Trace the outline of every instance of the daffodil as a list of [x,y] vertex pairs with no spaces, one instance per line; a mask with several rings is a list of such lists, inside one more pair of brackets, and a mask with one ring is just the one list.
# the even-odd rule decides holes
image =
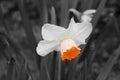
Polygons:
[[41,56],[45,56],[51,52],[55,50],[56,51],[60,51],[61,56],[62,60],[70,60],[75,58],[80,54],[81,50],[78,46],[82,44],[86,44],[86,37],[87,39],[90,34],[92,30],[92,24],[88,21],[84,21],[80,23],[76,23],[73,18],[70,21],[69,25],[67,29],[63,27],[58,26],[53,24],[44,24],[42,28],[42,34],[43,40],[41,40],[38,44],[37,48],[36,49],[37,53]]

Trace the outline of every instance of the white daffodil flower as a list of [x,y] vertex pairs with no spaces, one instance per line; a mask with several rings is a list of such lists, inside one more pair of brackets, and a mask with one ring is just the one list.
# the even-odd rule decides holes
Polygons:
[[62,60],[69,60],[73,59],[79,55],[81,50],[78,46],[82,44],[83,44],[87,43],[85,41],[86,39],[90,34],[92,30],[92,25],[91,23],[87,21],[79,23],[76,23],[73,18],[70,21],[69,26],[66,30],[65,28],[55,25],[51,24],[44,24],[42,28],[42,36],[44,40],[41,40],[38,44],[37,48],[36,49],[37,53],[41,56],[45,56],[51,52],[55,50],[58,51],[62,52],[61,53],[61,56]]
[[82,22],[84,21],[88,21],[89,23],[92,19],[94,13],[96,13],[96,10],[94,9],[85,10],[83,13],[81,13],[75,9],[71,8],[70,10],[69,8],[69,11],[74,13],[78,18],[79,20],[79,17]]

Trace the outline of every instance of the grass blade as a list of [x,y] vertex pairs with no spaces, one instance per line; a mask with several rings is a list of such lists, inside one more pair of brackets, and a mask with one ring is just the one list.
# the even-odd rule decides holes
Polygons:
[[88,5],[85,4],[88,4],[90,0],[80,0],[81,2],[80,11],[82,11],[82,12],[86,10]]
[[70,0],[70,8],[76,8],[79,0]]
[[[55,74],[56,62],[57,57],[55,56],[57,56],[57,52],[55,51],[53,51],[50,55],[49,59],[50,58],[51,58],[51,62],[49,66],[50,66],[49,69],[50,67],[50,72],[51,80],[54,80]],[[52,65],[52,66],[51,67],[51,65]]]
[[47,4],[47,0],[43,0],[43,9],[44,11],[43,12],[44,16],[43,17],[44,23],[47,23],[48,21],[48,15]]
[[61,0],[61,11],[60,22],[61,26],[66,27],[67,27],[68,19],[68,6],[69,0]]
[[115,31],[118,39],[120,44],[120,31],[118,22],[117,18],[113,16],[112,18],[114,22],[115,28],[116,31]]
[[54,80],[61,80],[61,54],[59,53],[57,53],[57,57],[56,60],[57,58],[56,63],[55,70],[55,74],[54,77],[55,75]]
[[[92,9],[93,5],[93,0],[81,0],[80,12],[81,10],[82,12],[88,9]],[[95,0],[94,2],[96,2]],[[87,4],[87,5],[86,6],[86,4]]]
[[97,23],[101,15],[101,14],[103,11],[107,0],[102,0],[99,5],[97,9],[97,11],[92,21],[93,23],[93,27],[96,26]]
[[47,10],[48,12],[47,7],[47,0],[33,0],[33,4],[34,2],[36,6],[40,16],[40,25],[41,27],[44,23],[48,22],[48,14]]
[[40,75],[40,80],[51,80],[50,77],[47,65],[46,62],[47,64],[46,58],[44,57],[41,62],[41,66]]
[[93,4],[93,0],[89,0],[88,4],[89,2],[87,9],[92,9]]
[[55,8],[53,6],[51,9],[51,22],[52,24],[56,24],[56,15]]

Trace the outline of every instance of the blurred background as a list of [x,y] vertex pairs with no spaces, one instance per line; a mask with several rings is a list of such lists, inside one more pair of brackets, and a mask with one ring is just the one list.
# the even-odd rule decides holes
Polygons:
[[[120,48],[119,43],[120,45],[120,1],[118,0],[0,0],[0,80],[120,80]],[[94,15],[94,16],[91,22],[92,22],[93,26],[93,31],[90,36],[87,40],[87,44],[85,45],[79,46],[82,48],[82,52],[77,58],[70,61],[61,61],[60,57],[58,52],[55,52],[55,51],[48,55],[44,57],[40,57],[36,52],[36,48],[37,44],[40,40],[42,40],[41,32],[41,28],[43,24],[48,23],[54,24],[67,28],[68,25],[71,17],[75,17],[74,18],[76,22],[80,22],[80,16],[84,11],[90,9],[96,9],[97,11]],[[70,11],[71,7],[72,8],[77,10],[79,14],[77,14],[77,12]]]

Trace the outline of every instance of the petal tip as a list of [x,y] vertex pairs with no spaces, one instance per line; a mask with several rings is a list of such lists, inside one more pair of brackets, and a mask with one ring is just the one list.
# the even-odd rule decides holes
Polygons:
[[70,21],[70,23],[75,23],[73,16]]
[[83,12],[83,14],[88,15],[90,15],[96,13],[96,10],[94,9],[89,9],[91,10],[87,10]]

